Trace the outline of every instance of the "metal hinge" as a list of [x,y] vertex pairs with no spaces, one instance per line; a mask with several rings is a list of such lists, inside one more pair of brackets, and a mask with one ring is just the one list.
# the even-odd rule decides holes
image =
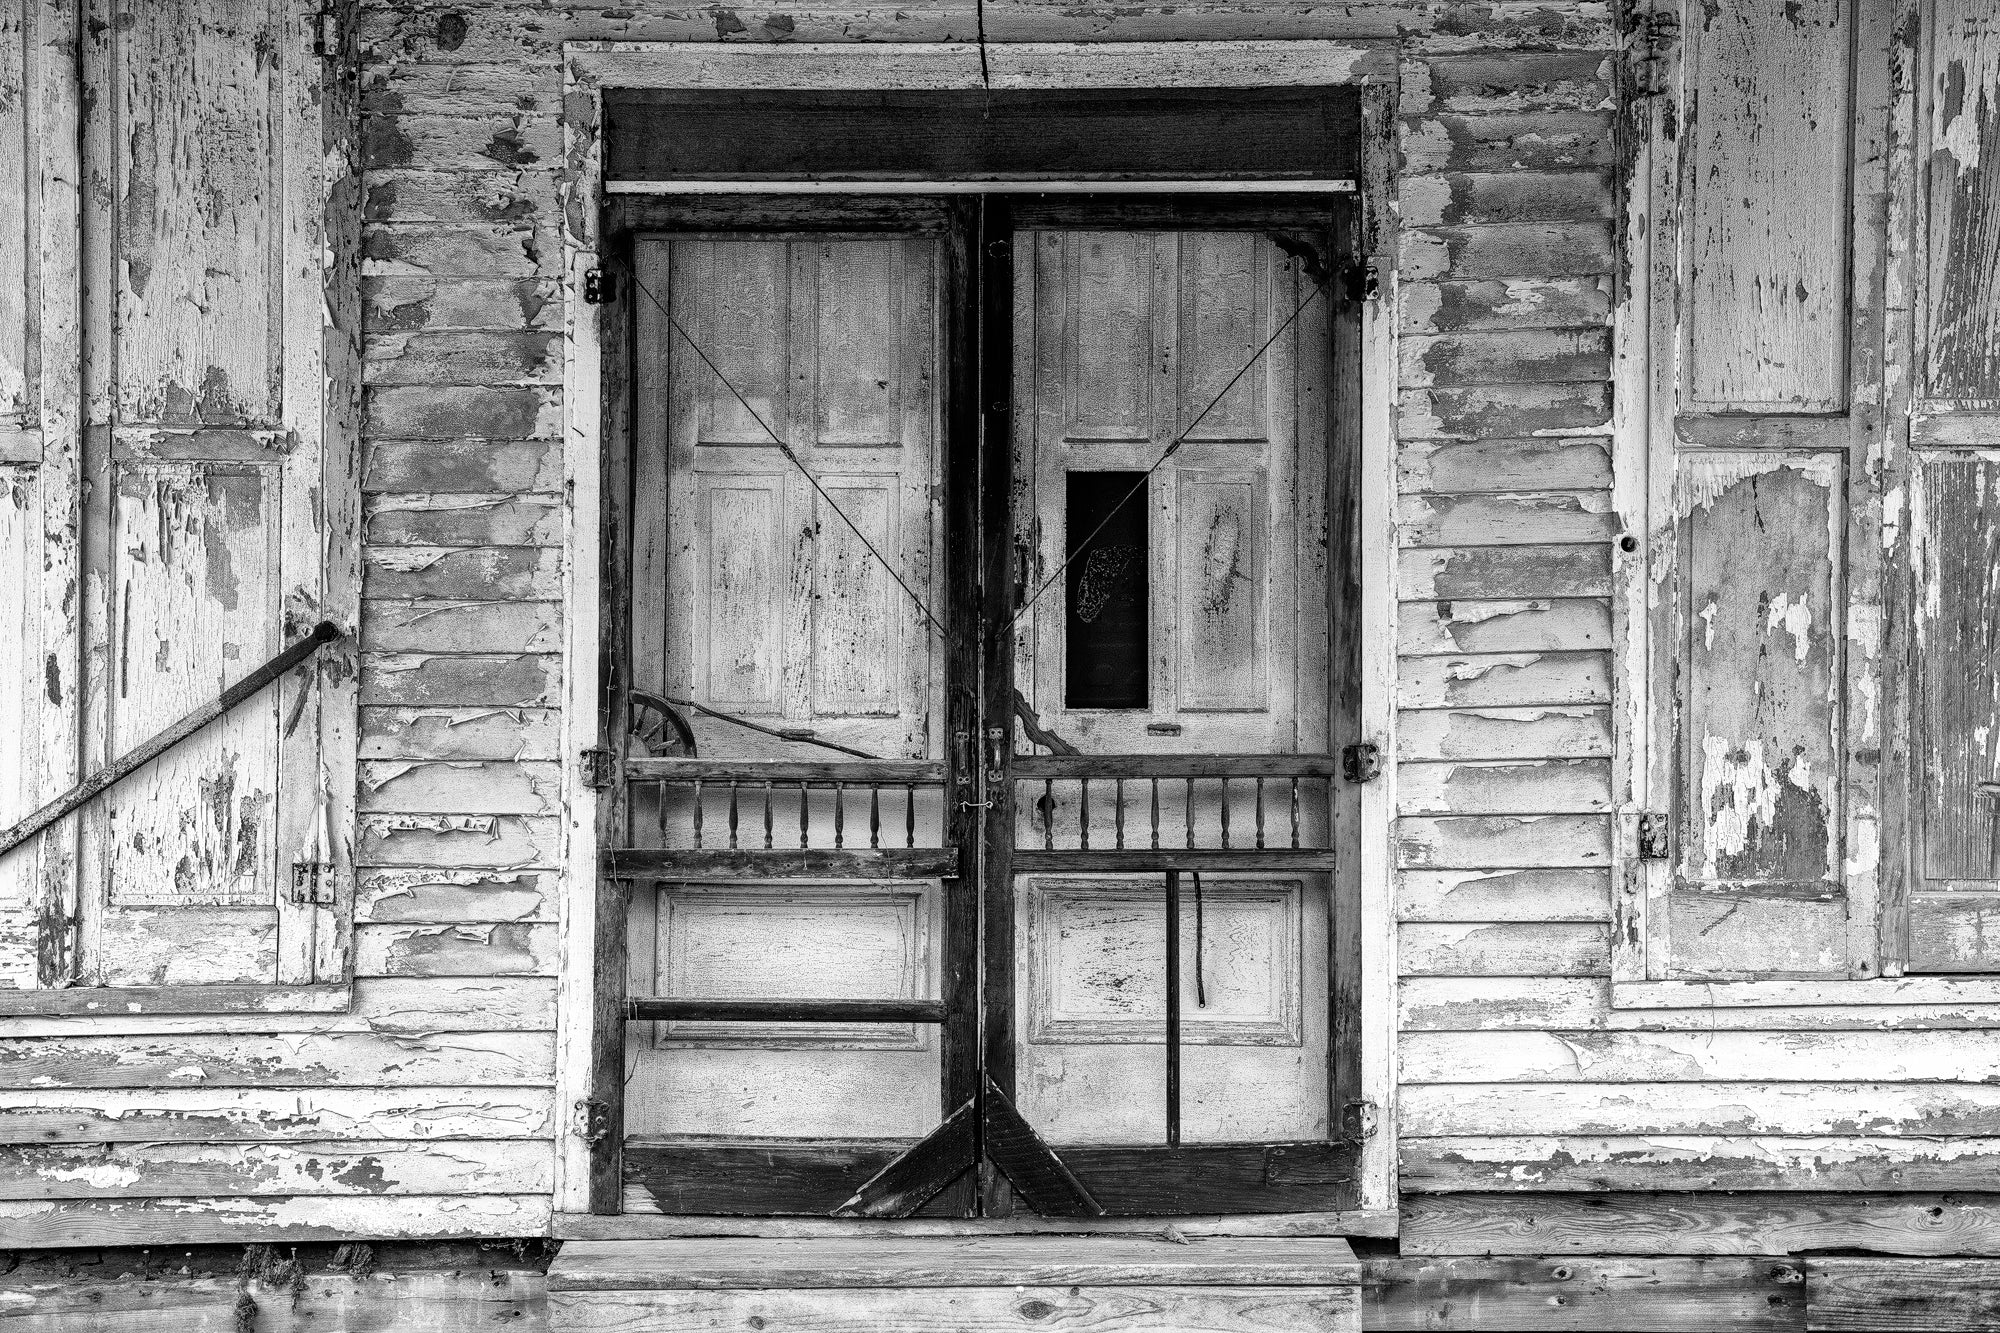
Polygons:
[[1349,783],[1366,783],[1380,776],[1382,769],[1381,748],[1374,742],[1363,742],[1345,746],[1342,752],[1342,778]]
[[579,772],[581,783],[592,790],[607,790],[613,785],[615,770],[613,753],[605,747],[591,747],[581,751],[579,761]]
[[1638,855],[1640,859],[1668,859],[1670,855],[1667,816],[1649,812],[1640,815],[1637,828]]
[[1379,1109],[1377,1103],[1369,1099],[1347,1102],[1343,1109],[1343,1131],[1348,1138],[1358,1140],[1370,1138],[1377,1132],[1379,1125]]
[[1669,92],[1669,73],[1681,38],[1681,21],[1677,8],[1663,7],[1632,15],[1632,23],[1635,34],[1633,75],[1633,90],[1636,96],[1653,97]]
[[605,1140],[610,1133],[611,1117],[611,1107],[605,1100],[595,1098],[579,1099],[575,1104],[578,1133],[590,1144],[595,1145]]
[[585,303],[595,305],[607,304],[616,300],[616,284],[615,275],[600,268],[594,268],[587,271],[584,276],[583,295]]
[[314,35],[313,52],[316,57],[324,59],[337,56],[339,52],[339,39],[336,12],[331,5],[319,10],[314,19]]
[[1373,263],[1366,259],[1355,259],[1344,265],[1341,273],[1343,290],[1348,300],[1355,303],[1376,299],[1379,294],[1378,274]]
[[332,905],[334,901],[334,878],[331,865],[320,861],[299,861],[293,863],[290,901],[295,905]]

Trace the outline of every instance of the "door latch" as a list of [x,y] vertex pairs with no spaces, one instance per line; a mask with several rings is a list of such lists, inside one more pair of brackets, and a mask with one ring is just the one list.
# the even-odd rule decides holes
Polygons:
[[1346,782],[1356,784],[1369,782],[1380,776],[1382,769],[1382,757],[1379,745],[1371,741],[1347,745],[1342,752],[1342,777]]
[[584,274],[583,295],[585,303],[595,305],[608,304],[616,300],[616,280],[613,274],[601,268],[592,268]]
[[985,732],[987,744],[987,782],[991,785],[998,785],[1003,779],[1007,745],[1009,741],[1009,729],[1002,727],[988,727]]
[[611,1109],[606,1101],[596,1098],[585,1098],[575,1102],[578,1131],[587,1143],[594,1145],[603,1141],[610,1135]]
[[1351,1139],[1362,1140],[1371,1137],[1377,1132],[1379,1121],[1379,1108],[1375,1101],[1368,1099],[1347,1102],[1343,1108],[1343,1133]]

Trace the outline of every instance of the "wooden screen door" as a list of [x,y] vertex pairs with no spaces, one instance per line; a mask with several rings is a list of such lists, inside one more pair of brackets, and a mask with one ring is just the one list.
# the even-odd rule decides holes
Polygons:
[[1329,646],[1340,638],[1328,503],[1337,501],[1334,317],[1326,228],[1226,218],[1007,210],[993,200],[750,209],[631,232],[631,446],[623,478],[622,787],[613,872],[630,879],[624,1119],[625,1210],[701,1213],[1166,1213],[1329,1209],[1341,1207],[1350,1153],[1333,1110],[1341,1095],[1331,749],[1342,733]]

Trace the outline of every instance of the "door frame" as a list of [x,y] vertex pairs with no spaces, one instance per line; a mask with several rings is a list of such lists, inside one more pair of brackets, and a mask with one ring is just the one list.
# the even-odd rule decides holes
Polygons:
[[[607,86],[726,90],[982,87],[1041,88],[1257,87],[1345,83],[1363,84],[1363,182],[1387,180],[1391,88],[1365,78],[1385,57],[1377,48],[1311,41],[1186,43],[847,46],[566,43],[561,187],[565,361],[560,423],[564,460],[566,643],[562,744],[575,763],[565,763],[560,983],[557,1020],[557,1215],[617,1212],[620,1188],[618,1107],[623,1024],[624,891],[597,873],[602,806],[583,755],[615,734],[601,704],[614,665],[602,642],[606,561],[617,553],[616,516],[606,510],[603,483],[606,435],[623,428],[623,406],[604,380],[624,337],[597,302],[603,201],[602,94]],[[1358,579],[1359,736],[1392,754],[1394,659],[1393,264],[1380,220],[1383,201],[1368,192],[1361,201],[1355,251],[1365,257],[1373,299],[1362,302],[1358,323],[1359,465],[1354,577]],[[1361,1056],[1349,1100],[1361,1139],[1357,1209],[1320,1217],[1315,1225],[1338,1234],[1393,1234],[1395,1226],[1392,852],[1393,766],[1360,790],[1352,833],[1358,890],[1334,928],[1355,941],[1360,971],[1349,979]],[[556,1227],[557,1234],[667,1234],[674,1227],[600,1216],[592,1226]],[[1176,193],[1245,189],[1240,182],[1173,182]],[[919,193],[965,191],[965,184],[906,182],[898,188]],[[744,1219],[753,1230],[772,1231],[768,1219]],[[1271,1228],[1267,1218],[1243,1223],[1249,1232]]]

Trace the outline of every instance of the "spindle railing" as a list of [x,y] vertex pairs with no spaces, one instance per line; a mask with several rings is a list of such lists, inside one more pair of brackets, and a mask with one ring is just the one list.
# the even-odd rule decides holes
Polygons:
[[1328,809],[1331,782],[1339,771],[1337,758],[1323,754],[1231,755],[1016,755],[1013,766],[1017,812],[1014,866],[1017,871],[1064,869],[1132,870],[1201,869],[1205,867],[1331,869]]

